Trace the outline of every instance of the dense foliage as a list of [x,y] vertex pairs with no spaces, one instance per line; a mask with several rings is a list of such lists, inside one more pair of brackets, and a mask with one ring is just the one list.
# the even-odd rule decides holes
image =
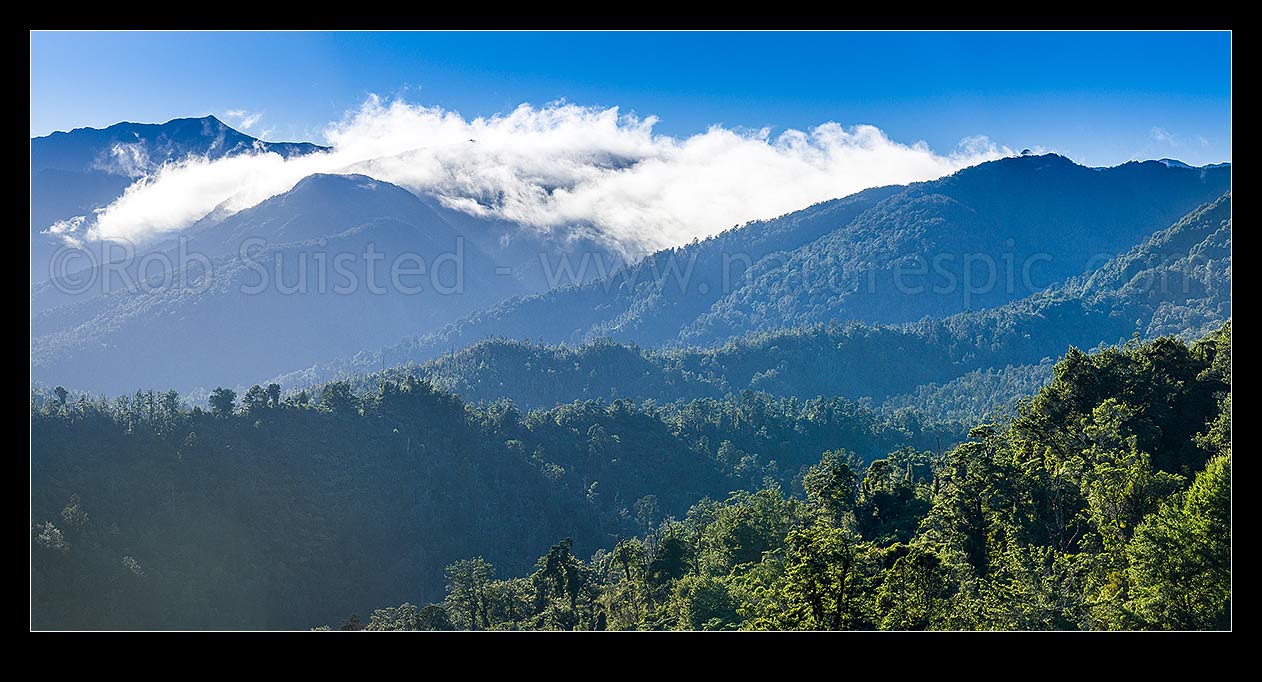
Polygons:
[[145,392],[111,401],[57,392],[36,394],[32,402],[33,613],[36,627],[111,628],[301,628],[368,604],[440,596],[445,566],[464,555],[482,554],[507,571],[522,571],[532,557],[561,535],[574,538],[575,548],[587,554],[668,515],[682,515],[696,500],[775,481],[787,486],[826,449],[843,446],[871,458],[905,445],[926,448],[954,442],[958,431],[948,426],[924,425],[907,413],[886,417],[843,399],[779,399],[756,393],[675,403],[582,401],[524,414],[506,401],[473,406],[410,375],[363,393],[342,382],[325,385],[318,395],[282,395],[279,386],[253,387],[239,398],[227,388],[212,393],[208,410],[182,407],[177,394]]
[[829,451],[800,478],[801,497],[776,484],[696,504],[683,517],[670,517],[581,561],[568,538],[553,546],[524,577],[496,580],[493,566],[480,556],[449,566],[446,599],[419,610],[410,603],[371,613],[365,629],[894,629],[1221,629],[1231,627],[1230,325],[1191,346],[1169,337],[1091,354],[1073,351],[1056,364],[1052,382],[1022,406],[1010,424],[977,426],[963,444],[940,456],[907,448],[868,463],[845,451]]

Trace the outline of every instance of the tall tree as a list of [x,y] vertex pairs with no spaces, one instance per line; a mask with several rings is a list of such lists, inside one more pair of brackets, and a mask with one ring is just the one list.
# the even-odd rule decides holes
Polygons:
[[1162,629],[1229,629],[1231,625],[1231,463],[1229,455],[1213,457],[1185,494],[1174,496],[1138,527],[1127,552],[1131,560],[1132,598],[1130,606],[1147,627]]

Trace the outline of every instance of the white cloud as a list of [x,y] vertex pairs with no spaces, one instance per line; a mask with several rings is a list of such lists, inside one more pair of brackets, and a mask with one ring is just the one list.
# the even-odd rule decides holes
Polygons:
[[253,127],[261,120],[262,116],[261,112],[252,112],[241,109],[232,109],[224,112],[224,116],[229,124],[238,129],[244,131],[248,131]]
[[1162,128],[1154,126],[1149,133],[1152,139],[1160,143],[1167,144],[1173,146],[1177,145],[1177,141],[1174,135]]
[[147,151],[143,143],[138,142],[114,144],[109,150],[107,154],[95,162],[94,167],[108,172],[121,174],[133,178],[141,178],[152,168],[150,162]]
[[210,161],[198,159],[167,165],[129,188],[124,196],[97,214],[91,236],[140,240],[181,229],[215,209],[236,212],[289,189],[302,178],[315,172],[361,172],[418,192],[434,194],[448,206],[471,213],[497,216],[545,229],[581,225],[599,228],[633,254],[681,243],[754,219],[767,218],[869,187],[937,178],[966,166],[1013,153],[981,137],[968,138],[949,153],[936,153],[923,143],[898,144],[874,126],[825,123],[805,131],[739,131],[716,126],[685,139],[653,133],[657,119],[561,102],[539,107],[522,105],[507,114],[469,120],[453,111],[373,97],[324,131],[332,151],[285,160],[275,154],[255,154]]
[[87,216],[75,216],[68,219],[58,221],[42,232],[61,238],[67,245],[76,246],[82,244],[80,231],[87,221]]
[[78,231],[82,226],[86,220],[86,216],[76,216],[65,220],[59,220],[49,227],[45,232],[54,235],[59,235],[70,234]]

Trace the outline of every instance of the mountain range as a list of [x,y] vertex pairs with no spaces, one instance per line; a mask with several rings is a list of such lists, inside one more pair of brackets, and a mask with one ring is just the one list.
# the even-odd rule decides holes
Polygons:
[[[767,331],[805,324],[857,320],[882,323],[907,322],[1004,304],[1096,267],[1199,206],[1216,199],[1230,187],[1230,169],[1181,169],[1150,161],[1094,171],[1055,155],[1003,159],[969,168],[941,180],[906,187],[870,190],[769,221],[753,223],[694,246],[660,252],[637,266],[598,283],[511,301],[417,341],[418,347],[459,348],[479,338],[501,336],[573,343],[604,336],[647,344],[707,345],[753,331]],[[684,288],[671,273],[693,268]],[[965,280],[968,264],[974,264],[972,287]]]
[[[485,340],[422,363],[405,363],[387,372],[366,374],[367,389],[415,373],[468,400],[490,401],[505,398],[524,408],[546,408],[579,400],[633,398],[665,401],[716,398],[748,390],[801,398],[832,394],[917,409],[934,418],[983,418],[996,407],[1031,393],[1048,374],[1050,361],[1072,347],[1087,348],[1168,334],[1199,339],[1231,316],[1231,197],[1227,194],[1199,208],[1093,271],[1002,306],[903,324],[814,325],[747,334],[709,348],[654,349],[604,338],[577,345],[554,345],[501,338]],[[953,403],[965,403],[980,397],[985,408],[961,409]],[[310,386],[298,375],[286,377],[293,386]]]
[[67,132],[57,132],[31,140],[31,282],[47,279],[50,273],[49,260],[60,243],[56,237],[45,233],[54,223],[88,215],[118,198],[129,185],[167,163],[195,157],[211,160],[244,153],[273,152],[287,158],[326,149],[311,143],[266,142],[231,128],[214,116],[175,119],[163,124],[120,123],[101,129],[84,127]]
[[[457,392],[489,398],[496,390],[525,398],[495,367],[514,368],[515,359],[488,364],[484,355],[504,349],[566,345],[545,352],[566,366],[584,353],[610,354],[610,342],[653,358],[654,371],[682,362],[680,377],[637,394],[662,397],[676,390],[709,395],[748,388],[795,395],[836,394],[880,399],[976,370],[1034,363],[1060,355],[1070,344],[1084,347],[1171,332],[1193,336],[1230,316],[1230,168],[1183,169],[1152,161],[1099,170],[1084,168],[1056,155],[1006,159],[963,170],[942,180],[910,186],[875,188],[768,221],[755,222],[697,243],[662,252],[599,281],[505,301],[427,334],[379,350],[278,377],[282,385],[301,386],[401,363],[424,364]],[[1218,277],[1216,285],[1166,293],[1172,299],[1156,304],[1104,275],[1140,262],[1167,275],[1174,261],[1204,259],[1213,254],[1215,270],[1189,268],[1190,276]],[[618,381],[585,381],[580,389],[550,377],[544,383],[553,399],[636,394],[622,369],[638,366],[629,356],[603,364],[617,369]],[[1011,285],[998,277],[993,287],[933,287],[929,274],[961,282],[964,259],[1015,269]],[[1148,241],[1170,231],[1219,241],[1217,250],[1176,242],[1174,250]],[[763,362],[734,380],[716,357],[757,357]],[[764,351],[796,345],[827,348],[773,361]],[[955,258],[938,271],[925,263],[943,255]],[[813,276],[814,272],[844,278],[844,287]],[[879,337],[859,352],[852,338]],[[905,346],[935,346],[930,358]],[[708,358],[701,370],[682,358]],[[488,382],[485,390],[472,391],[469,381]],[[1062,314],[1062,328],[1045,321]],[[819,371],[839,361],[838,372]],[[443,376],[459,365],[459,378]],[[1194,309],[1187,319],[1170,317]]]
[[[442,324],[509,297],[547,289],[552,278],[545,257],[560,258],[572,252],[613,260],[617,254],[587,236],[555,234],[500,220],[470,216],[386,182],[355,174],[316,174],[251,208],[231,214],[213,212],[172,238],[146,245],[130,260],[111,258],[113,246],[104,242],[83,247],[100,249],[95,266],[31,284],[32,371],[37,380],[91,390],[117,391],[134,384],[193,387],[219,382],[246,382],[303,364],[308,365],[390,342]],[[116,181],[94,206],[110,201],[132,181],[116,167],[102,171],[109,146],[134,137],[141,158],[174,160],[192,155],[212,158],[260,150],[292,155],[321,150],[313,144],[261,143],[209,118],[176,120],[158,127],[123,124],[102,130],[85,129],[33,141],[33,177],[57,173]],[[45,228],[55,206],[87,207],[72,183],[63,193],[33,180],[33,190],[56,196],[37,211]],[[45,259],[58,244],[32,220],[32,260]],[[158,261],[170,267],[144,269]]]
[[[786,395],[845,395],[882,401],[975,373],[1036,366],[1071,344],[1090,346],[1143,334],[1200,332],[1230,316],[1230,165],[1196,168],[1167,159],[1096,169],[1047,154],[1007,158],[971,167],[935,181],[870,189],[654,254],[609,273],[613,252],[599,239],[468,215],[437,200],[361,174],[316,174],[252,208],[228,215],[213,213],[150,251],[176,261],[181,248],[207,257],[175,272],[175,284],[148,281],[133,268],[99,268],[94,281],[109,283],[78,293],[49,280],[31,285],[31,360],[33,381],[105,392],[174,387],[193,396],[217,385],[244,387],[270,378],[292,389],[397,365],[422,366],[445,386],[471,399],[510,396],[526,405],[622,395],[675,399],[751,389]],[[319,152],[318,145],[260,142],[209,117],[152,126],[121,124],[102,130],[84,129],[32,140],[32,178],[52,172],[125,179],[143,169],[110,164],[119,145],[133,145],[135,158],[172,160],[191,154],[213,157],[265,149],[288,155]],[[1157,256],[1188,261],[1186,275],[1198,287],[1156,304],[1130,290],[1120,276]],[[365,286],[375,276],[369,253],[390,264],[406,254],[438,268],[413,277],[409,288]],[[1041,320],[1058,315],[1079,320],[1054,336],[1038,337]],[[1226,233],[1205,235],[1188,226],[1226,220]],[[1173,230],[1175,252],[1150,240]]]

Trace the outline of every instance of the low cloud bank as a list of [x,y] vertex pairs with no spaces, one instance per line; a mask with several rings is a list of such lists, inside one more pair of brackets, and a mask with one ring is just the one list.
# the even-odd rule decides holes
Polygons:
[[470,120],[445,109],[372,97],[324,132],[332,150],[287,160],[274,153],[256,153],[214,160],[194,158],[166,165],[131,185],[123,196],[82,223],[88,238],[145,241],[183,229],[211,212],[237,212],[287,190],[312,173],[360,172],[414,191],[434,195],[450,207],[472,214],[500,217],[542,229],[563,229],[577,225],[595,227],[632,254],[684,243],[750,220],[767,218],[869,187],[938,178],[963,167],[1012,154],[983,137],[969,138],[947,153],[934,152],[923,143],[905,144],[893,141],[875,126],[825,123],[805,131],[734,130],[717,126],[684,139],[653,133],[657,119],[562,102],[536,107],[524,104],[507,114]]

